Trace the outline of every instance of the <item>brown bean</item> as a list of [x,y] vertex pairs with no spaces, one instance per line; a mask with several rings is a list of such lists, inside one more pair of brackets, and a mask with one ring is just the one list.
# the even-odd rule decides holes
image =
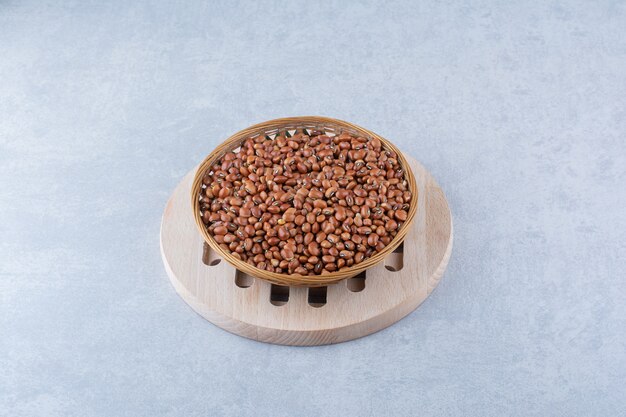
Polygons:
[[344,200],[349,194],[350,196],[350,191],[342,188],[337,190],[335,196],[340,200]]
[[257,186],[255,185],[253,181],[249,180],[245,180],[247,181],[244,181],[244,188],[247,193],[252,194],[256,194],[257,190]]
[[249,236],[253,236],[255,233],[255,227],[249,224],[244,227],[244,229],[245,233]]
[[[286,222],[290,223],[295,221],[295,209],[291,208],[292,209],[288,209],[283,215],[283,220]],[[292,210],[294,211],[289,211]]]
[[296,168],[300,174],[304,174],[308,172],[308,169],[304,163],[300,162],[299,161],[296,165]]
[[377,245],[379,239],[379,235],[375,233],[373,233],[368,236],[367,242],[369,246],[376,246],[376,243]]
[[313,201],[313,207],[316,209],[322,209],[327,207],[327,205],[326,201],[320,199]]
[[227,188],[220,188],[217,194],[220,199],[223,199],[230,195],[232,192],[232,190]]
[[256,206],[255,206],[250,209],[252,216],[256,217],[257,218],[261,217],[263,213],[260,207]]
[[290,234],[287,228],[283,226],[278,229],[278,238],[283,241],[289,238],[290,236]]
[[224,226],[218,226],[213,229],[213,234],[216,235],[225,235],[228,231],[228,229]]
[[298,266],[299,268],[300,264],[299,260],[294,258],[294,259],[291,260],[288,265],[289,270],[295,270]]
[[320,253],[319,247],[317,243],[318,242],[312,242],[307,245],[307,249],[310,255],[313,256],[318,256]]
[[330,222],[327,221],[322,224],[322,231],[326,234],[332,233],[335,229],[335,228],[331,222]]
[[339,236],[338,236],[334,234],[329,234],[326,238],[329,242],[334,244],[336,243],[340,240]]
[[395,238],[400,223],[406,222],[413,195],[408,187],[404,168],[398,161],[398,155],[393,151],[384,148],[381,139],[355,136],[345,132],[332,138],[319,132],[298,130],[291,138],[281,133],[273,141],[262,135],[242,140],[240,151],[226,153],[208,168],[201,178],[205,188],[200,190],[198,200],[202,222],[218,244],[238,258],[257,267],[278,273],[327,274],[359,263],[381,250]]
[[385,227],[386,231],[391,232],[395,231],[397,229],[398,225],[396,221],[394,220],[390,220],[386,223]]
[[285,248],[280,251],[280,253],[281,257],[285,260],[289,260],[293,259],[294,255],[293,251],[292,251],[289,249]]
[[354,256],[354,263],[356,264],[361,263],[364,259],[364,254],[361,252],[357,252]]
[[352,258],[354,255],[353,251],[349,250],[342,250],[341,252],[340,250],[339,256],[342,258],[347,258],[345,259]]
[[407,218],[407,212],[403,210],[397,210],[394,215],[396,219],[396,220],[405,222]]
[[340,206],[335,209],[335,213],[334,217],[339,221],[344,221],[346,218],[346,211],[344,207]]
[[324,195],[320,190],[316,189],[312,189],[309,193],[309,197],[313,199],[320,199],[324,197]]

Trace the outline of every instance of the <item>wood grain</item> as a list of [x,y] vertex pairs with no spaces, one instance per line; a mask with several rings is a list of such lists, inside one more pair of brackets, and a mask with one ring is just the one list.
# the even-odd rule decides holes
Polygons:
[[[391,253],[385,260],[366,271],[365,286],[359,293],[349,290],[359,287],[358,278],[352,278],[327,287],[325,304],[320,302],[319,290],[311,295],[314,306],[308,303],[310,289],[303,287],[289,287],[288,302],[281,302],[287,289],[276,288],[275,303],[270,302],[273,284],[244,275],[214,254],[197,231],[190,205],[189,192],[196,170],[189,173],[177,187],[168,202],[163,215],[160,240],[162,257],[169,277],[178,294],[199,314],[216,325],[230,332],[249,338],[265,342],[288,345],[318,345],[342,342],[367,335],[389,326],[404,317],[422,303],[438,284],[449,261],[453,242],[453,231],[451,215],[444,193],[424,167],[409,156],[408,161],[415,175],[419,194],[417,213],[411,229],[404,240],[403,253]],[[396,272],[388,270],[400,264],[402,268]]]

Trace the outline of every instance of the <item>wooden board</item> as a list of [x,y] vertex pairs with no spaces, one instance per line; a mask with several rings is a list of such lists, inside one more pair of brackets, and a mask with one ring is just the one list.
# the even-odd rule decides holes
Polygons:
[[326,287],[315,289],[276,286],[241,273],[220,258],[205,244],[196,228],[191,210],[189,193],[195,170],[187,174],[174,191],[165,209],[162,221],[160,241],[163,260],[171,282],[178,293],[195,311],[214,324],[232,333],[260,341],[288,345],[318,345],[342,342],[367,335],[389,326],[404,317],[422,303],[438,284],[448,263],[452,249],[453,233],[451,214],[443,192],[426,169],[412,158],[408,158],[416,178],[419,192],[418,211],[413,225],[402,246],[379,264],[357,277]]

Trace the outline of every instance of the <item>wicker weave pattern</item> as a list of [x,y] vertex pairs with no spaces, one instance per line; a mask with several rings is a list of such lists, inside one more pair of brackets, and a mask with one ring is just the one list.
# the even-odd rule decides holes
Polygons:
[[[416,214],[417,206],[418,192],[414,175],[403,154],[389,141],[374,133],[351,123],[331,118],[314,116],[304,116],[276,119],[251,126],[231,136],[206,157],[197,170],[191,189],[191,204],[195,221],[201,234],[206,242],[223,258],[239,270],[243,272],[278,285],[311,287],[329,285],[354,276],[380,262],[397,247],[404,239]],[[336,135],[344,132],[369,138],[377,138],[382,142],[383,147],[396,152],[400,163],[404,170],[406,179],[412,194],[407,220],[403,224],[392,241],[380,252],[358,264],[348,268],[330,273],[326,271],[319,275],[304,276],[296,274],[291,275],[267,271],[255,267],[233,256],[219,245],[208,232],[202,220],[199,198],[204,174],[212,165],[226,153],[239,147],[245,139],[263,134],[272,139],[279,133],[284,133],[288,135],[291,130],[313,129]]]

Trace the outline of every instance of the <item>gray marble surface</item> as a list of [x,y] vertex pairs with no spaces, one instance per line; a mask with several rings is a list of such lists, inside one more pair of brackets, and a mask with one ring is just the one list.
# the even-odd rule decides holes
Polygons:
[[[5,0],[0,2],[0,410],[1,416],[292,416],[296,415],[445,416],[626,416],[626,214],[626,5],[624,1],[440,2],[249,2],[41,2]],[[297,348],[266,345],[228,334],[200,318],[174,293],[162,266],[158,244],[159,222],[165,202],[181,177],[228,135],[251,124],[276,117],[307,114],[326,115],[352,121],[386,136],[429,168],[447,194],[455,220],[455,245],[448,271],[434,294],[416,311],[389,329],[353,342],[316,348]]]

